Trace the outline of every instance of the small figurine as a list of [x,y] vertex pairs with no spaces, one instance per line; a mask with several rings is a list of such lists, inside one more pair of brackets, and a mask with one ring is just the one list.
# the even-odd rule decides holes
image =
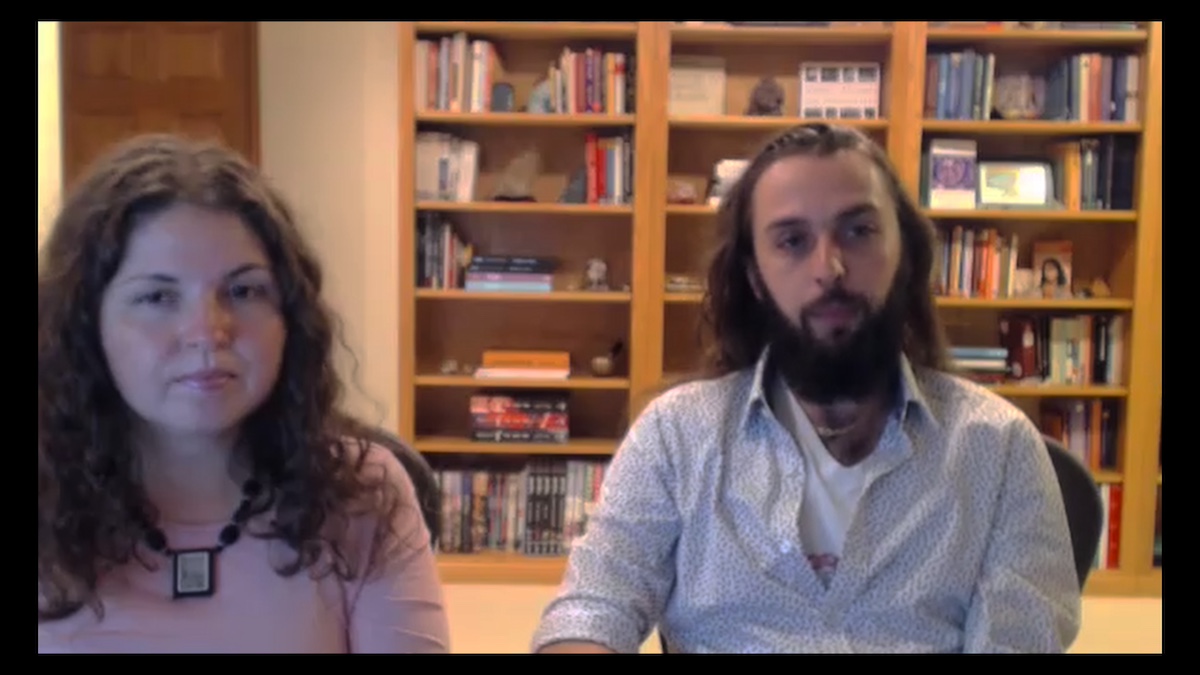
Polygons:
[[617,359],[623,350],[623,341],[617,341],[610,350],[609,353],[596,356],[591,360],[591,367],[593,374],[599,377],[605,377],[610,376],[614,373]]
[[671,180],[668,187],[667,198],[668,204],[696,204],[699,200],[695,186],[688,182],[676,180]]
[[604,260],[597,258],[593,258],[588,260],[585,267],[584,290],[591,291],[609,291],[608,276],[608,268],[607,264]]
[[554,109],[552,92],[553,84],[552,80],[548,78],[544,78],[535,85],[530,94],[526,108],[526,112],[538,114],[548,114],[558,112]]
[[459,373],[459,363],[454,359],[446,359],[441,363],[440,372],[444,375],[454,375]]
[[760,80],[751,93],[745,114],[751,116],[783,116],[784,93],[782,86],[772,77],[768,76]]

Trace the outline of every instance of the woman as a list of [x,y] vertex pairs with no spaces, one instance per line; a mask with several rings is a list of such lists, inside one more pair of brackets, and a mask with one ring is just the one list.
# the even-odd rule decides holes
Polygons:
[[225,149],[158,135],[133,139],[100,160],[67,197],[39,259],[38,326],[39,652],[448,652],[448,625],[430,541],[410,479],[394,455],[361,439],[363,428],[337,409],[341,390],[331,355],[336,321],[322,299],[322,274],[315,257],[299,235],[289,208],[253,167]]

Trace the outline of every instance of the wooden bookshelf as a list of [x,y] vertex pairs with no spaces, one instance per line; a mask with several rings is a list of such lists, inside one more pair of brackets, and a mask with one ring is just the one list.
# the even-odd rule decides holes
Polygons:
[[[921,185],[922,152],[928,138],[970,138],[977,142],[981,159],[1040,154],[1056,140],[1115,134],[1139,139],[1134,210],[928,210],[935,222],[1018,232],[1024,242],[1051,236],[1074,241],[1079,273],[1106,278],[1112,297],[1058,300],[938,297],[952,339],[994,335],[1000,316],[1015,310],[1035,314],[1117,313],[1126,317],[1124,372],[1118,385],[995,385],[993,389],[1034,415],[1039,402],[1049,399],[1109,400],[1120,403],[1119,464],[1096,472],[1097,483],[1123,487],[1118,567],[1094,571],[1087,593],[1107,595],[1161,595],[1161,569],[1152,565],[1155,511],[1161,481],[1157,443],[1161,406],[1161,108],[1162,22],[1129,31],[934,28],[923,22],[820,28],[686,26],[663,22],[409,22],[400,24],[400,324],[399,431],[437,466],[482,467],[551,457],[598,460],[609,457],[652,388],[696,363],[695,324],[703,295],[665,291],[668,277],[702,271],[712,238],[716,210],[706,204],[668,205],[670,181],[690,182],[703,198],[714,161],[747,155],[769,136],[801,121],[796,100],[799,61],[869,60],[883,65],[879,118],[849,122],[880,141],[914,194]],[[925,119],[926,54],[971,48],[1027,63],[1089,50],[1140,54],[1140,101],[1136,122],[1081,122]],[[634,109],[612,113],[460,112],[417,106],[415,78],[417,41],[462,33],[494,43],[503,61],[496,78],[512,84],[519,107],[565,48],[627,52],[635,57]],[[417,224],[431,213],[446,221],[480,253],[558,256],[562,262],[552,293],[470,292],[456,288],[419,288],[413,266],[418,257]],[[571,442],[562,445],[486,443],[470,440],[466,401],[481,386],[517,391],[550,388],[566,391],[572,403]],[[564,204],[557,199],[582,159],[585,136],[629,132],[632,145],[632,199],[622,204]],[[477,142],[480,152],[473,200],[417,201],[417,133],[438,130]],[[560,381],[481,381],[468,374],[440,372],[446,358],[469,364],[486,348],[569,349],[577,374]],[[564,559],[490,551],[439,556],[444,580],[451,583],[560,583]],[[726,60],[726,115],[668,115],[669,66],[672,54],[719,55]],[[543,158],[533,203],[497,202],[492,197],[508,160],[531,147]],[[774,75],[786,90],[784,117],[743,116],[747,94],[763,75]],[[583,267],[590,256],[608,262],[610,291],[579,290]],[[618,339],[627,347],[611,377],[590,376],[587,363]]]

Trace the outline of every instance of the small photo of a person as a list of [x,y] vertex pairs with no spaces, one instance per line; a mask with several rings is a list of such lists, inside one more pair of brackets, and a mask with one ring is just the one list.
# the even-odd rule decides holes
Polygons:
[[1070,296],[1070,281],[1064,265],[1056,258],[1051,257],[1044,260],[1041,266],[1040,278],[1039,282],[1043,298],[1065,298]]

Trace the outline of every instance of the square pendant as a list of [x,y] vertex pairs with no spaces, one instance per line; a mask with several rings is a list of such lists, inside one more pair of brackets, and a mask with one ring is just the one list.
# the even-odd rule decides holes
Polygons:
[[212,549],[179,550],[174,556],[173,565],[173,598],[198,597],[205,597],[213,595],[215,589],[214,584],[214,555]]

